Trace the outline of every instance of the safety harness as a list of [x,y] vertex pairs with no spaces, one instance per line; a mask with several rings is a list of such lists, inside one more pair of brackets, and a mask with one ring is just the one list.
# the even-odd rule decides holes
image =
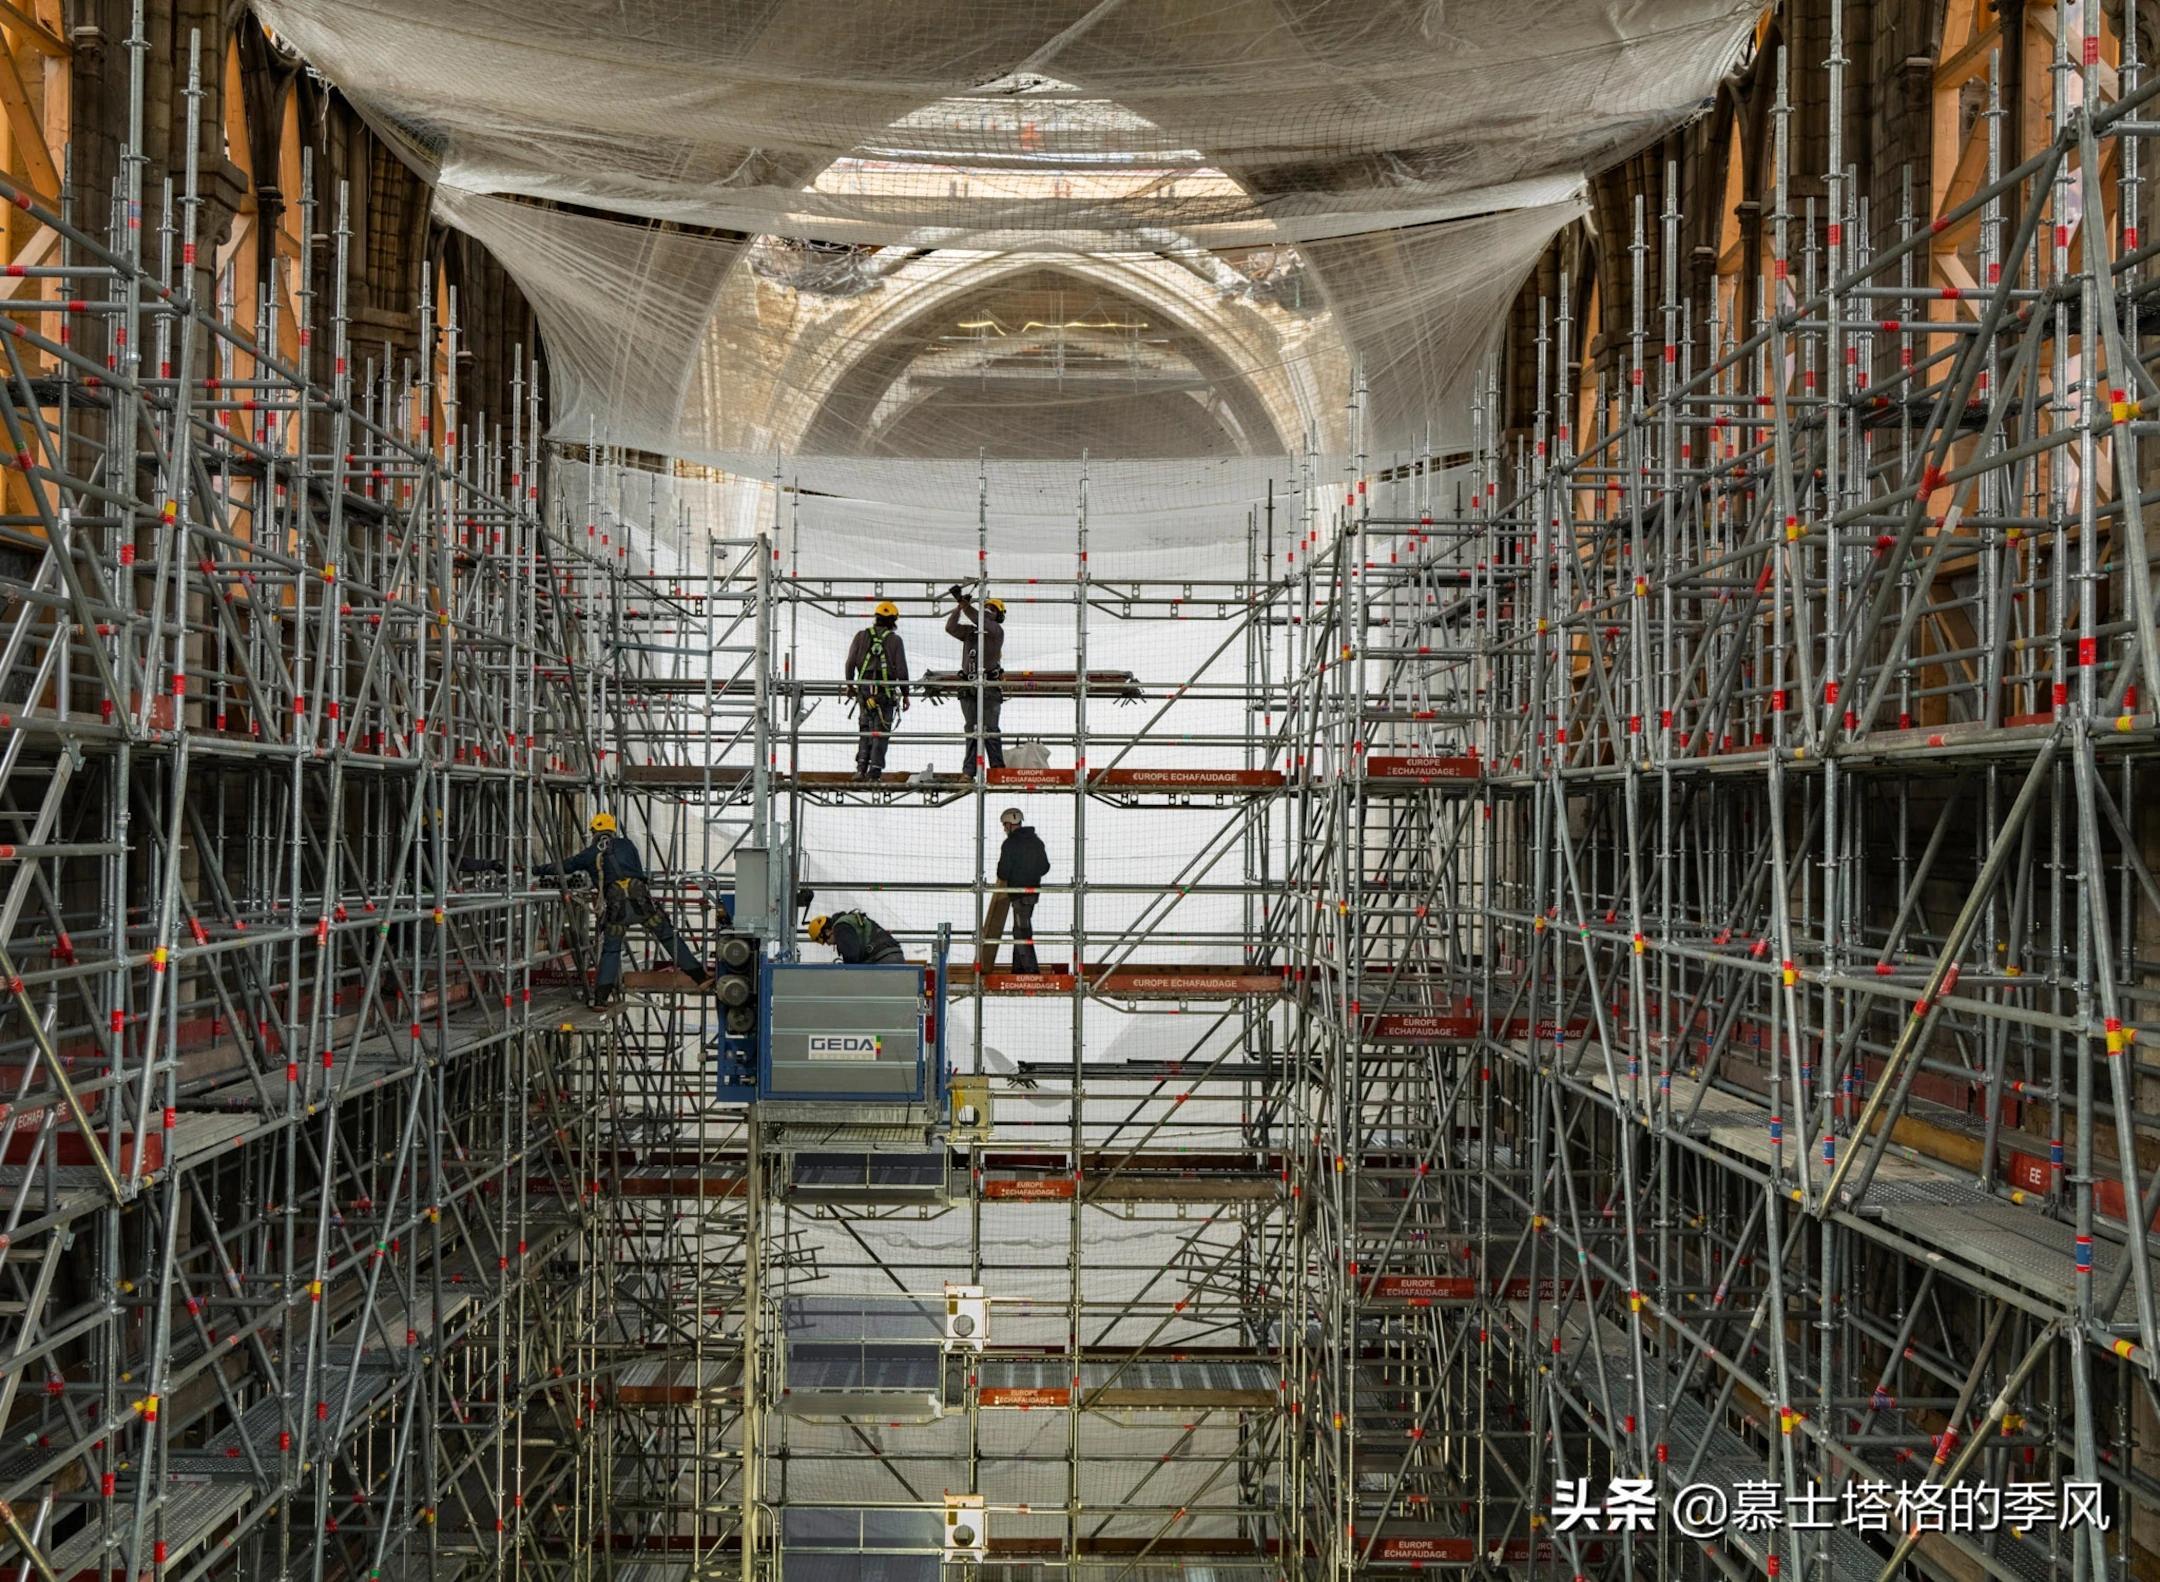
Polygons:
[[887,704],[895,700],[897,693],[892,681],[890,662],[885,650],[887,629],[874,626],[868,630],[869,642],[853,680],[858,688],[858,701],[864,705]]

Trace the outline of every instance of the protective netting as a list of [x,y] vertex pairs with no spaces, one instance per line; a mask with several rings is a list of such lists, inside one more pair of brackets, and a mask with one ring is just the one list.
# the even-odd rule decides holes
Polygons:
[[[788,570],[807,576],[850,575],[949,581],[959,561],[971,565],[979,540],[997,557],[1001,577],[1068,576],[1075,570],[1083,490],[1090,563],[1099,577],[1242,577],[1248,529],[1262,560],[1274,559],[1303,533],[1301,514],[1308,496],[1334,493],[1339,473],[1312,458],[1229,458],[1210,461],[989,461],[946,459],[779,458],[763,475],[663,473],[634,467],[600,466],[558,455],[550,477],[570,538],[608,536],[643,569],[704,565],[708,543],[777,530]],[[1469,484],[1468,469],[1442,469],[1418,481],[1418,499],[1452,506]]]
[[738,244],[445,189],[437,210],[500,257],[537,310],[551,355],[555,437],[639,448],[756,476],[782,461],[815,487],[834,489],[834,458],[1157,458],[1235,463],[1314,451],[1328,457],[1458,448],[1470,443],[1469,398],[1513,293],[1552,235],[1583,212],[1578,201],[1301,245],[1299,292],[1263,292],[1217,255],[1089,254],[1062,258],[921,250],[895,260],[872,289],[835,296],[745,265]]
[[440,215],[493,249],[538,308],[551,357],[554,437],[636,447],[757,476],[791,456],[812,488],[822,467],[852,458],[1352,458],[1466,445],[1474,374],[1522,277],[1554,233],[1579,215],[1582,174],[1645,141],[1700,105],[1747,40],[1753,0],[1393,0],[1353,7],[1236,0],[1199,10],[1172,0],[993,0],[921,7],[870,0],[566,0],[438,6],[426,0],[263,0],[264,17],[436,175]]
[[[778,571],[804,580],[845,579],[848,585],[826,600],[843,622],[865,617],[871,604],[890,595],[907,605],[958,581],[972,583],[980,549],[991,593],[1009,601],[1017,633],[1035,624],[1043,597],[1033,586],[1073,578],[1080,572],[1082,496],[1085,492],[1085,551],[1099,609],[1115,608],[1117,593],[1135,583],[1176,584],[1182,591],[1187,626],[1233,614],[1248,579],[1279,569],[1307,532],[1316,532],[1338,480],[1301,463],[1242,462],[1182,471],[1170,463],[1023,463],[826,461],[807,478],[800,458],[789,458],[780,481],[740,476],[688,476],[556,457],[549,474],[564,543],[589,550],[603,542],[618,568],[660,581],[734,565],[752,535],[777,535]],[[1459,513],[1471,500],[1469,468],[1437,468],[1386,488],[1389,511]],[[1113,629],[1090,640],[1120,647],[1132,629]],[[1066,628],[1055,641],[1071,642],[1069,605],[1049,620]],[[933,648],[950,646],[933,624],[922,629]],[[910,617],[945,613],[941,604],[906,609]]]
[[873,0],[486,0],[446,7],[431,0],[263,0],[268,24],[378,116],[399,125],[434,156],[446,187],[534,196],[760,235],[906,247],[1155,251],[1298,242],[1546,201],[1583,172],[1648,139],[1705,98],[1759,10],[1750,0],[1385,0],[1350,6],[1235,0],[1200,8],[1174,0],[995,0],[929,5]]

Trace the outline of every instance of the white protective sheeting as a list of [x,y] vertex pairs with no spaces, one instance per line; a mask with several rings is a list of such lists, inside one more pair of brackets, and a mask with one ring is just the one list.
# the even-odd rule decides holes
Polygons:
[[[976,873],[991,882],[1001,837],[997,809],[1017,805],[1041,835],[1054,865],[1034,923],[1046,961],[1071,957],[1073,900],[1054,888],[1072,883],[1079,817],[1086,816],[1087,957],[1138,963],[1239,963],[1250,920],[1244,894],[1264,845],[1269,873],[1288,870],[1281,824],[1265,839],[1246,833],[1242,807],[1120,807],[1058,790],[997,789],[983,805],[966,798],[948,807],[788,805],[804,881],[818,889],[818,911],[866,908],[920,953],[949,925],[959,959],[972,954]],[[1279,684],[1290,663],[1280,628],[1248,629],[1241,591],[1207,584],[1242,579],[1265,545],[1240,516],[1233,530],[1177,548],[1090,551],[1086,644],[1089,670],[1129,672],[1144,696],[1126,702],[1097,697],[1088,705],[1089,763],[1096,768],[1281,768],[1264,749],[1246,745],[1255,727],[1245,702],[1263,664]],[[914,675],[958,664],[958,645],[941,629],[948,603],[927,583],[973,582],[976,542],[972,525],[935,543],[920,536],[936,515],[922,510],[897,530],[891,508],[841,500],[783,500],[782,566],[800,564],[803,596],[782,610],[776,632],[793,676],[811,684],[838,682],[849,641],[882,597],[902,599],[901,633]],[[557,463],[556,499],[581,504],[637,571],[703,567],[702,535],[732,511],[770,521],[770,510],[745,486]],[[989,591],[1008,603],[1004,659],[1008,672],[1071,669],[1080,640],[1070,509],[1054,547],[1033,547],[1001,521],[991,536]],[[846,771],[854,763],[856,726],[843,697],[811,691],[774,745],[781,773]],[[965,759],[959,703],[917,691],[891,739],[889,769],[958,773]],[[1057,769],[1074,763],[1075,701],[1009,693],[1002,716],[1005,741],[1043,740]],[[1127,1019],[1090,1011],[1090,1044],[1117,1054],[1189,1059],[1200,1018],[1136,1017],[1134,1028],[1167,1027],[1163,1036],[1109,1029]],[[1030,1027],[1017,1048],[1051,1052],[1071,1047],[1069,1005],[1002,1004],[993,1042]],[[1140,575],[1163,578],[1186,593],[1178,609],[1122,604],[1118,590]],[[716,749],[716,762],[738,762],[740,745]],[[703,673],[697,656],[687,655],[683,673]]]
[[[1746,46],[1757,0],[1389,0],[1323,7],[1272,0],[990,0],[932,5],[876,0],[487,0],[261,0],[265,23],[335,81],[438,182],[438,213],[499,255],[538,310],[550,356],[553,437],[644,450],[760,477],[783,455],[809,488],[830,465],[862,458],[1231,462],[1318,456],[1321,471],[1469,444],[1471,388],[1522,280],[1556,232],[1582,215],[1582,177],[1694,112]],[[901,505],[906,484],[889,474],[829,491]]]
[[[1100,584],[1133,579],[1206,582],[1243,579],[1249,571],[1282,566],[1304,532],[1307,497],[1333,494],[1341,475],[1300,459],[1256,458],[1201,462],[994,462],[782,457],[777,475],[684,475],[593,464],[558,455],[550,479],[571,541],[606,534],[643,570],[703,569],[709,542],[778,531],[783,570],[805,577],[875,578],[938,587],[971,572],[979,543],[989,554],[995,594],[1027,600],[1026,582],[1076,576],[1081,496],[1085,489],[1089,572]],[[1467,509],[1472,481],[1468,468],[1441,469],[1390,492],[1391,508]]]
[[397,124],[436,160],[443,184],[473,192],[520,194],[743,232],[881,245],[1079,251],[1229,247],[1306,241],[1548,201],[1581,174],[1646,141],[1705,99],[1746,38],[1758,8],[1751,0],[1374,0],[1350,6],[1228,0],[1201,8],[1175,0],[990,0],[932,5],[876,0],[418,0],[261,0],[267,24],[380,118]]
[[[1240,273],[1218,280],[1192,258],[1145,254],[1071,256],[1052,267],[1041,257],[942,250],[910,254],[868,289],[840,297],[744,266],[739,244],[447,190],[437,197],[440,216],[482,241],[508,268],[538,313],[550,353],[555,438],[644,449],[756,476],[783,457],[817,487],[833,486],[828,458],[1073,457],[1093,446],[1097,455],[1235,464],[1311,450],[1332,457],[1467,446],[1470,392],[1523,277],[1554,235],[1583,212],[1578,200],[1299,247],[1310,296],[1256,295]],[[1064,304],[1056,323],[1021,316],[1045,301]]]

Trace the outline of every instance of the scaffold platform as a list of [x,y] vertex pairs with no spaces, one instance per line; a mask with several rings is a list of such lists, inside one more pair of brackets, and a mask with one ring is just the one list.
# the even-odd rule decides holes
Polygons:
[[[1281,770],[1219,768],[1115,767],[1089,772],[1085,783],[1089,795],[1116,803],[1140,806],[1216,805],[1282,792],[1290,782]],[[890,771],[866,778],[846,771],[769,772],[765,783],[774,795],[797,794],[814,801],[954,803],[978,789],[977,777],[955,773]],[[755,781],[752,772],[739,765],[715,766],[645,762],[626,765],[621,772],[624,784],[649,789],[671,789],[687,795],[746,795]],[[980,781],[991,790],[1014,794],[1073,790],[1077,772],[1072,768],[1024,769],[987,768]],[[897,754],[906,743],[902,737],[894,745]]]
[[1107,999],[1136,1000],[1235,1000],[1282,995],[1289,988],[1285,972],[1255,970],[1231,966],[1180,965],[1092,964],[1076,975],[1067,963],[1045,961],[1041,973],[1026,974],[995,970],[981,971],[967,963],[954,963],[948,970],[948,992],[961,998],[979,992],[985,996],[1068,996],[1084,985],[1085,993]]

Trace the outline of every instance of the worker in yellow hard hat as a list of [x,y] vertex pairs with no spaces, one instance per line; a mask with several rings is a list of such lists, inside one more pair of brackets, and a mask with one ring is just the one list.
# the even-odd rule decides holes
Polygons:
[[968,740],[962,775],[972,779],[979,769],[1005,767],[999,720],[1003,690],[995,684],[1002,676],[1005,606],[1001,599],[985,598],[978,630],[973,602],[966,590],[956,584],[947,591],[957,605],[947,618],[945,630],[962,644],[960,683],[954,690],[960,701]]
[[882,601],[875,606],[872,624],[856,633],[845,660],[850,704],[857,712],[858,730],[855,771],[857,779],[882,779],[891,733],[898,715],[909,707],[907,655],[897,625],[900,610],[892,601]]
[[669,918],[651,895],[648,878],[637,844],[621,833],[616,816],[603,810],[592,815],[587,828],[594,839],[585,848],[562,861],[535,866],[534,877],[566,880],[581,873],[592,878],[598,897],[602,938],[600,961],[590,1003],[601,1007],[613,1000],[619,988],[624,940],[632,923],[641,925],[669,952],[677,968],[700,986],[711,974],[675,930]]

